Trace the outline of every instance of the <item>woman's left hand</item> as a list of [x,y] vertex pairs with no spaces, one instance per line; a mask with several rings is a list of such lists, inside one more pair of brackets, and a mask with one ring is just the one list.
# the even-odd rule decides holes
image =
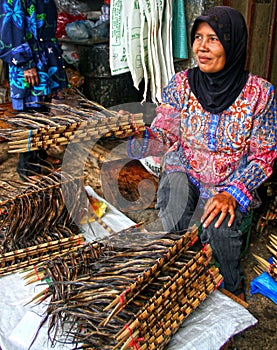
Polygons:
[[204,228],[208,227],[210,223],[214,220],[216,216],[220,214],[218,219],[215,224],[215,228],[219,228],[222,223],[227,215],[228,214],[231,216],[228,222],[228,226],[231,226],[235,218],[235,211],[237,203],[233,196],[226,192],[222,192],[217,194],[209,199],[206,204],[204,208],[204,213],[201,219]]

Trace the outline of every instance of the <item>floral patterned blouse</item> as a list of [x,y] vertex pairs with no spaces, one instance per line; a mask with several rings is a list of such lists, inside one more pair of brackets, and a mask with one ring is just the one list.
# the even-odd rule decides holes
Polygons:
[[[19,110],[23,110],[25,102],[39,101],[41,96],[46,96],[55,91],[61,90],[68,85],[62,55],[62,51],[55,37],[56,32],[57,10],[54,0],[2,0],[0,7],[0,58],[9,64],[9,75],[11,94],[14,109]],[[24,79],[24,71],[33,67],[37,67],[40,80],[40,85],[32,87]]]
[[187,70],[186,70],[175,75],[163,92],[163,102],[156,110],[157,115],[150,128],[148,126],[144,133],[143,141],[139,142],[136,138],[129,139],[129,157],[142,158],[152,155],[163,155],[163,167],[166,172],[183,171],[188,173],[192,181],[199,189],[202,197],[207,198],[222,191],[227,191],[237,200],[242,211],[247,211],[252,200],[252,192],[258,187],[272,174],[272,167],[277,154],[277,123],[276,102],[273,85],[258,76],[249,74],[247,83],[234,103],[221,113],[215,114],[205,111],[189,87]]

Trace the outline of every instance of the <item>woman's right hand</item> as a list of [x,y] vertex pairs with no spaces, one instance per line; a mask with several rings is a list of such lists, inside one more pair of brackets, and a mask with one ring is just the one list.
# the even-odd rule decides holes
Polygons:
[[220,216],[215,224],[215,228],[219,228],[221,224],[229,213],[230,218],[228,220],[228,227],[231,227],[235,219],[235,211],[237,204],[236,200],[232,195],[227,192],[223,191],[223,192],[217,194],[210,198],[206,203],[204,209],[204,213],[201,219],[204,228],[208,227],[209,224],[215,219],[218,214]]
[[38,73],[36,67],[34,67],[30,69],[24,71],[24,78],[26,82],[32,86],[36,86],[39,85],[39,78]]
[[[117,112],[117,116],[122,116],[127,115],[131,119],[130,122],[130,127],[134,130],[127,133],[121,132],[123,133],[115,133],[116,137],[120,139],[124,139],[128,138],[132,136],[136,136],[137,138],[141,138],[143,137],[144,129],[143,127],[141,131],[140,128],[136,123],[135,117],[132,121],[132,115],[130,112],[122,110],[120,110]],[[140,118],[143,119],[143,117]]]

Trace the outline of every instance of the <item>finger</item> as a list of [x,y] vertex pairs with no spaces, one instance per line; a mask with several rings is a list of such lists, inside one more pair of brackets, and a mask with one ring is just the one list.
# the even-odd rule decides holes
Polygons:
[[31,76],[30,79],[30,85],[34,86],[35,85],[35,81],[34,77]]
[[229,210],[230,218],[228,222],[228,227],[231,227],[235,219],[235,213],[234,208],[232,208]]
[[31,75],[26,75],[25,80],[28,84],[33,85],[33,79]]
[[31,77],[31,84],[34,86],[38,85],[39,82],[38,77],[36,74],[32,76]]
[[222,223],[226,217],[229,212],[230,218],[228,222],[228,227],[231,227],[235,219],[235,212],[233,207],[230,207],[229,210],[225,210],[227,211],[222,210],[219,218],[215,224],[215,228],[219,228]]
[[39,85],[40,79],[39,81],[39,77],[37,74],[35,77],[35,85]]
[[214,202],[213,204],[211,200],[210,200],[205,204],[204,208],[204,212],[201,218],[201,219],[202,224],[207,218],[216,208],[216,206]]
[[208,212],[204,219],[203,218],[202,224],[203,222],[203,227],[206,228],[209,226],[212,221],[216,218],[220,211],[221,210],[219,210],[215,208],[212,211]]
[[229,212],[226,212],[222,211],[217,221],[216,222],[214,227],[217,228],[219,228],[222,223],[226,217],[228,213]]

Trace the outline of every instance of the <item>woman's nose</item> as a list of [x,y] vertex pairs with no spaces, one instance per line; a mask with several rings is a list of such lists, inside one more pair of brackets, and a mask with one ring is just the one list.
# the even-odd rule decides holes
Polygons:
[[204,51],[208,50],[208,45],[207,47],[208,42],[207,39],[203,38],[202,39],[201,41],[200,39],[199,48],[199,49]]

